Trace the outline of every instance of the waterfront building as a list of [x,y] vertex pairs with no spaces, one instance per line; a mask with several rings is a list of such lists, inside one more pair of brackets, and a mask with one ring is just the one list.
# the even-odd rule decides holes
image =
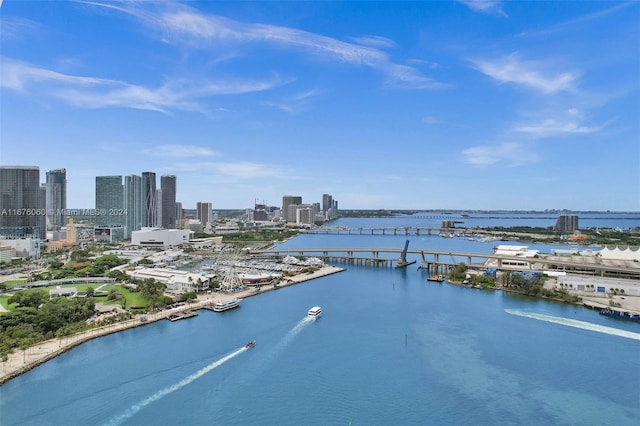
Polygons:
[[122,182],[122,176],[96,176],[96,185],[95,226],[101,226],[124,225],[126,216],[124,210],[124,188]]
[[555,231],[564,232],[573,232],[579,230],[578,223],[578,215],[560,215],[557,220],[554,229]]
[[46,217],[48,229],[59,228],[65,225],[65,212],[67,208],[67,190],[66,169],[62,168],[63,169],[56,169],[46,172],[46,203],[47,215]]
[[196,217],[201,223],[203,227],[207,227],[209,225],[213,223],[212,216],[212,203],[208,202],[197,202],[196,209]]
[[133,270],[129,270],[125,271],[127,275],[134,279],[144,280],[150,278],[162,283],[166,284],[166,291],[170,293],[179,294],[179,293],[203,291],[208,289],[211,281],[215,276],[214,274],[207,274],[195,273],[173,269],[139,267]]
[[161,175],[161,224],[163,228],[172,229],[176,228],[176,196],[177,180],[175,175]]
[[301,205],[302,203],[302,197],[298,196],[286,195],[282,197],[282,209],[283,218],[285,222],[296,222],[295,209],[290,209],[290,206]]
[[157,211],[156,202],[157,198],[156,189],[156,176],[154,172],[142,172],[142,195],[143,205],[145,209],[145,214],[143,223],[143,227],[153,227],[157,226]]
[[141,230],[132,232],[131,239],[131,245],[154,247],[164,247],[175,246],[189,242],[192,231],[185,229],[168,229],[151,227],[151,228],[146,227]]
[[0,166],[0,213],[0,238],[31,238],[44,239],[46,235],[46,203],[44,203],[40,186],[39,166]]
[[313,224],[314,216],[314,210],[312,205],[306,204],[308,205],[303,205],[289,206],[295,209],[295,222],[297,226],[309,226]]
[[124,239],[131,239],[131,232],[142,229],[146,214],[146,207],[143,202],[142,180],[141,176],[135,175],[130,175],[124,177],[124,205],[126,213],[124,224]]

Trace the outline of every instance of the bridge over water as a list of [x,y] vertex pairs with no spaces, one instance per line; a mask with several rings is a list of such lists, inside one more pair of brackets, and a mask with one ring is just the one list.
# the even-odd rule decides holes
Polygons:
[[[337,226],[333,227],[323,227],[300,231],[303,233],[322,234],[362,235],[431,235],[448,234],[454,231],[454,228],[428,227],[368,227],[352,228]],[[460,231],[463,229],[458,229],[456,230]]]
[[[407,250],[407,255],[420,256],[422,263],[420,267],[432,272],[441,272],[452,268],[460,263],[464,263],[471,268],[494,268],[500,270],[529,270],[533,271],[554,270],[593,275],[640,279],[640,265],[632,264],[621,264],[600,262],[596,259],[577,259],[573,257],[542,255],[532,258],[489,253],[458,252],[437,250],[414,250]],[[253,250],[249,253],[255,257],[265,257],[282,259],[287,256],[308,257],[317,257],[326,262],[330,262],[377,267],[390,267],[395,266],[404,249],[389,248],[278,248],[276,249]]]

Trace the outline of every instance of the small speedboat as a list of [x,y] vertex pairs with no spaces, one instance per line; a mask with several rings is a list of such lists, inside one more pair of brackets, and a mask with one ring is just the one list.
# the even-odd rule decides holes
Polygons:
[[249,341],[245,346],[245,348],[249,349],[254,347],[256,344],[256,342],[254,341]]

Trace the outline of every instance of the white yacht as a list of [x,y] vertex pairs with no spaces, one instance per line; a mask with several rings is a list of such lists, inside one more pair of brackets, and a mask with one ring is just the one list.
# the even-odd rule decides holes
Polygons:
[[216,302],[213,307],[213,311],[220,312],[235,308],[239,306],[239,300],[234,298],[221,302]]
[[308,317],[310,317],[315,318],[320,316],[322,312],[321,308],[322,307],[316,306],[309,309],[308,313]]

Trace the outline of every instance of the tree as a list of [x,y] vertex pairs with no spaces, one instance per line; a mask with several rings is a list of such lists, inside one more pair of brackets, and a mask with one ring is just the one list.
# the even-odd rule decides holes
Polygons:
[[159,304],[160,299],[163,295],[163,292],[166,287],[166,285],[151,278],[147,278],[138,285],[141,294],[144,298],[148,300],[151,306],[155,306]]
[[44,303],[49,300],[48,294],[43,290],[39,290],[35,291],[21,291],[15,294],[8,299],[8,303],[16,303],[20,306],[27,307],[32,307],[36,308]]

